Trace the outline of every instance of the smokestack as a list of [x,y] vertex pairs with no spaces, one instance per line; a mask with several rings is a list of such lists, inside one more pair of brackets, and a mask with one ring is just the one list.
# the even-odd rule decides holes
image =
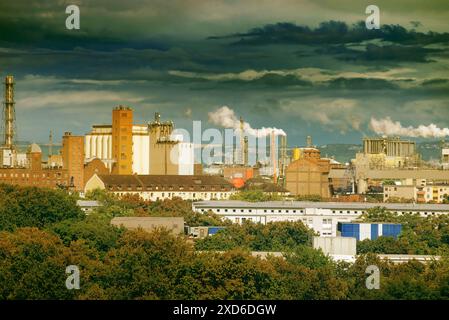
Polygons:
[[8,149],[12,149],[14,141],[14,133],[15,135],[14,129],[15,111],[14,104],[15,106],[14,97],[14,77],[10,75],[5,77],[5,90],[4,113],[4,146]]
[[244,159],[244,165],[247,166],[248,166],[248,150],[249,152],[248,147],[248,138],[246,135],[244,138],[244,148],[243,146],[244,155],[243,153]]
[[245,161],[246,153],[245,155],[246,149],[244,133],[244,121],[242,117],[240,117],[240,137],[239,135],[240,141],[240,155],[239,164],[246,165],[246,159]]
[[275,142],[276,137],[275,132],[274,129],[271,133],[271,141],[270,145],[271,159],[271,163],[273,170],[273,183],[277,184],[277,170],[276,162],[277,155],[276,157],[277,152],[276,147],[276,140]]
[[312,138],[309,134],[309,137],[308,135],[306,141],[307,147],[310,147],[308,148],[312,147]]

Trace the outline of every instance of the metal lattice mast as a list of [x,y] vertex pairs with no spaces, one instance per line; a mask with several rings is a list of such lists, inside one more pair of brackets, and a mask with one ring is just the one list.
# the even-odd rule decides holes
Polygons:
[[13,76],[6,76],[5,81],[5,90],[4,113],[4,147],[9,149],[13,149],[14,145],[15,131],[15,124],[14,126],[15,118],[15,113],[14,90],[14,80]]

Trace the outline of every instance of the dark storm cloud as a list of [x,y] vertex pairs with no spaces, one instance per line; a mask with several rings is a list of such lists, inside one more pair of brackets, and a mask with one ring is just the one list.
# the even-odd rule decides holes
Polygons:
[[[283,0],[279,3],[268,0],[225,1],[217,0],[134,0],[130,1],[102,0],[72,1],[81,6],[81,30],[74,32],[65,29],[65,6],[73,2],[53,0],[31,1],[0,1],[0,70],[2,78],[6,72],[15,74],[17,82],[17,118],[21,134],[35,137],[45,128],[56,128],[61,134],[66,130],[83,133],[94,123],[110,123],[110,109],[117,104],[128,104],[134,108],[137,122],[144,122],[160,111],[165,119],[174,120],[177,126],[188,128],[192,119],[207,122],[207,113],[226,104],[250,122],[253,127],[274,126],[287,130],[291,144],[302,143],[306,135],[312,134],[318,143],[340,141],[359,142],[361,132],[369,132],[367,126],[371,116],[390,117],[412,125],[435,122],[444,127],[449,113],[449,34],[443,33],[445,5],[442,1],[430,1],[439,5],[437,14],[417,1],[413,6],[421,14],[403,13],[404,1],[399,5],[379,0],[382,10],[393,17],[387,25],[383,18],[381,30],[367,30],[363,22],[354,23],[364,17],[364,6],[354,5],[354,1],[342,0],[336,4],[329,0]],[[405,28],[412,27],[421,30],[434,30],[427,27],[434,22],[440,32],[423,32]],[[338,18],[344,21],[321,21]],[[422,25],[409,21],[423,20]],[[45,139],[48,131],[41,134]]]
[[432,54],[443,52],[445,50],[439,49],[430,49],[417,46],[393,45],[383,45],[367,44],[364,51],[349,49],[344,45],[327,46],[317,49],[315,53],[322,54],[328,54],[337,56],[337,58],[341,60],[354,61],[361,60],[366,62],[371,61],[375,62],[380,60],[387,61],[392,61],[405,62],[409,61],[414,62],[430,62],[428,56]]
[[322,22],[316,29],[287,22],[266,25],[262,27],[254,28],[245,33],[239,33],[223,36],[219,36],[209,37],[210,40],[224,39],[239,40],[231,42],[234,45],[255,45],[278,44],[339,44],[360,42],[375,39],[410,45],[423,45],[444,42],[449,42],[449,33],[424,33],[413,30],[409,30],[399,25],[382,25],[380,29],[367,30],[364,20],[349,26],[345,22],[339,21]]

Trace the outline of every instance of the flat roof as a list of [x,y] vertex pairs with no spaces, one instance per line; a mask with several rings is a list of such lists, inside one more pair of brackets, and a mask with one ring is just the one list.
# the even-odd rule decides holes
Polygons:
[[398,211],[445,211],[449,212],[449,204],[424,204],[402,203],[376,203],[354,202],[320,202],[298,201],[278,201],[256,202],[250,202],[234,200],[219,200],[211,201],[203,201],[193,202],[195,207],[233,208],[269,208],[278,209],[301,208],[337,209],[358,209],[360,210],[378,207],[383,207],[389,210]]
[[99,207],[103,205],[98,201],[94,200],[77,200],[77,205],[81,207]]

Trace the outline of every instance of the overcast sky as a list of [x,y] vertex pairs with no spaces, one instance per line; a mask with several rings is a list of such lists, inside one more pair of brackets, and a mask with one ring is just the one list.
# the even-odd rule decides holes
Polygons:
[[[449,10],[448,0],[419,0],[375,1],[381,12],[381,30],[365,29],[365,8],[373,1],[287,0],[148,0],[34,1],[0,1],[0,77],[12,73],[16,78],[17,131],[19,140],[46,141],[51,128],[59,138],[65,130],[84,135],[93,124],[111,123],[111,109],[120,103],[134,107],[136,122],[143,123],[152,119],[154,112],[160,112],[163,119],[173,120],[177,127],[190,129],[194,120],[201,120],[208,128],[208,113],[226,105],[254,127],[277,127],[286,131],[290,145],[303,145],[307,135],[312,135],[315,143],[359,143],[363,135],[375,135],[369,123],[372,118],[400,121],[403,126],[435,125],[442,128],[449,127]],[[78,4],[81,11],[81,30],[65,29],[65,7],[70,4]]]

